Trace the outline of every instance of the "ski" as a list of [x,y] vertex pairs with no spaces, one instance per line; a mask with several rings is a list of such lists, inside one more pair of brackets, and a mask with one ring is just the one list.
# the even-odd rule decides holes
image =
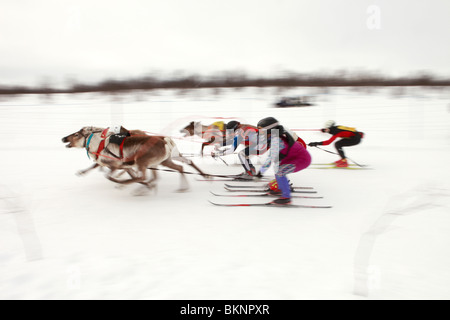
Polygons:
[[[313,168],[316,167],[323,167],[338,168],[339,169],[343,167],[337,167],[335,163],[313,163],[309,166]],[[357,168],[355,169],[362,168],[368,168],[371,166],[367,165],[363,165],[352,163],[348,163],[348,167],[344,167],[345,168]]]
[[[267,186],[265,185],[257,185],[253,186],[241,185],[234,185],[225,183],[225,187],[226,186],[230,188],[239,188],[248,189],[259,188],[263,188]],[[292,186],[291,188],[295,190],[306,189],[315,189],[312,187],[306,187]]]
[[[278,197],[278,195],[273,195],[269,193],[248,194],[218,194],[211,191],[209,192],[215,196],[224,197]],[[319,196],[303,196],[293,195],[290,197],[295,198],[314,199],[323,199],[323,197]]]
[[[336,164],[334,163],[311,163],[311,165],[320,166],[333,166]],[[348,163],[349,166],[360,166],[364,167],[368,165],[357,165],[353,163]]]
[[[270,189],[266,188],[262,188],[246,189],[230,188],[225,186],[224,188],[229,191],[232,192],[251,192],[262,193],[266,193],[270,191]],[[311,191],[295,190],[290,191],[293,193],[317,193],[317,191]]]
[[[255,182],[254,180],[244,179],[245,178],[227,177],[217,176],[217,178],[211,177],[213,178],[198,178],[195,180],[200,181],[217,182],[221,181],[232,182],[232,181],[237,182]],[[260,181],[265,181],[269,182],[270,181],[269,179],[261,178],[257,180]]]
[[279,205],[268,202],[269,203],[255,203],[257,204],[251,203],[239,203],[231,204],[221,203],[217,203],[212,201],[208,201],[212,204],[216,206],[237,207],[237,206],[248,207],[253,207],[251,206],[258,207],[276,207],[297,208],[320,208],[324,209],[327,208],[332,208],[332,206],[324,205],[299,205],[297,204]]
[[368,170],[373,168],[367,167],[360,167],[356,166],[346,167],[339,167],[332,165],[334,166],[309,166],[308,169],[330,169],[347,170]]

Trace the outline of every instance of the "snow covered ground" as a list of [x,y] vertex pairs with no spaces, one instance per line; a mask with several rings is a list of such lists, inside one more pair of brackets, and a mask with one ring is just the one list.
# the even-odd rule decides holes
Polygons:
[[[26,96],[0,101],[1,158],[0,167],[0,299],[450,299],[450,293],[450,135],[450,91],[409,88],[399,96],[391,89],[380,89],[373,92],[359,92],[349,88],[335,89],[328,92],[312,88],[296,88],[283,92],[269,88],[265,89],[178,92],[166,90],[110,96],[87,94],[46,97]],[[223,208],[209,205],[210,190],[223,192],[223,182],[204,182],[188,175],[191,192],[177,194],[179,175],[161,171],[158,191],[144,196],[134,196],[137,185],[119,189],[97,170],[81,178],[74,173],[92,164],[84,150],[64,148],[61,138],[87,125],[102,126],[121,124],[128,128],[174,135],[191,120],[215,121],[217,117],[235,117],[252,124],[267,116],[273,116],[292,129],[319,129],[326,120],[333,119],[340,124],[355,127],[367,134],[361,145],[347,149],[347,156],[359,163],[371,165],[375,170],[322,170],[308,169],[290,176],[295,185],[313,186],[324,199],[295,199],[296,203],[331,204],[333,209],[255,208]],[[227,156],[230,166],[209,158],[193,158],[201,168],[210,173],[241,173],[236,156]],[[316,98],[314,107],[278,109],[271,105],[282,95],[313,94]],[[335,161],[338,157],[315,148],[309,148],[315,163]],[[197,139],[177,141],[182,152],[198,152],[200,147]],[[329,136],[319,132],[298,132],[307,142],[326,140]],[[238,201],[223,197],[224,202]]]

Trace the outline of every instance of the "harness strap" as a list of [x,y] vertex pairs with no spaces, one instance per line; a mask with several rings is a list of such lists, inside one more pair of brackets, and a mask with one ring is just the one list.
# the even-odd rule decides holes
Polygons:
[[86,149],[88,158],[90,159],[89,150],[89,146],[92,138],[94,134],[95,133],[91,133],[87,140],[86,145]]
[[103,149],[115,158],[123,161],[124,159],[123,149],[126,138],[125,139],[124,138],[119,146],[120,154],[120,156],[118,156],[112,152],[112,151],[108,149],[109,144]]
[[109,127],[104,130],[103,131],[101,137],[103,139],[105,139],[108,131],[109,129]]
[[121,144],[120,145],[120,154],[122,161],[124,157],[123,151],[124,143],[126,139],[127,138],[123,139]]
[[98,148],[96,155],[97,158],[95,159],[97,160],[101,152],[104,149],[105,145],[106,136],[109,129],[109,127],[104,130],[103,131],[101,135],[102,140],[101,141]]

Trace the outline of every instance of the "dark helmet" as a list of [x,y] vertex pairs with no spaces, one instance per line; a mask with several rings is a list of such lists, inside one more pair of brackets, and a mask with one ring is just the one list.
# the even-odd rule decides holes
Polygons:
[[227,130],[231,130],[235,131],[240,124],[240,122],[236,121],[231,121],[227,123],[226,128]]
[[263,119],[258,122],[257,127],[261,129],[268,130],[272,129],[277,128],[279,127],[279,123],[278,120],[272,117],[268,117]]

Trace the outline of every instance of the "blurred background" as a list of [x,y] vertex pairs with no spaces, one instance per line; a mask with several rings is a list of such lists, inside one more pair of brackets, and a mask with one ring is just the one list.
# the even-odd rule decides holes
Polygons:
[[[185,1],[179,0],[157,1],[132,0],[125,3],[118,1],[65,1],[47,0],[38,2],[4,0],[0,6],[0,87],[23,86],[31,89],[102,90],[124,87],[134,88],[181,85],[185,86],[268,85],[263,79],[277,85],[291,85],[308,83],[314,85],[333,84],[341,85],[356,84],[359,78],[374,84],[385,84],[385,79],[402,79],[388,83],[404,84],[410,78],[421,84],[442,84],[441,80],[448,80],[450,72],[448,61],[450,44],[447,40],[450,26],[448,15],[450,4],[444,1],[434,0],[425,3],[402,0],[397,1],[323,0],[313,2],[294,0],[236,1],[205,0]],[[296,81],[280,81],[280,78],[296,79]]]

